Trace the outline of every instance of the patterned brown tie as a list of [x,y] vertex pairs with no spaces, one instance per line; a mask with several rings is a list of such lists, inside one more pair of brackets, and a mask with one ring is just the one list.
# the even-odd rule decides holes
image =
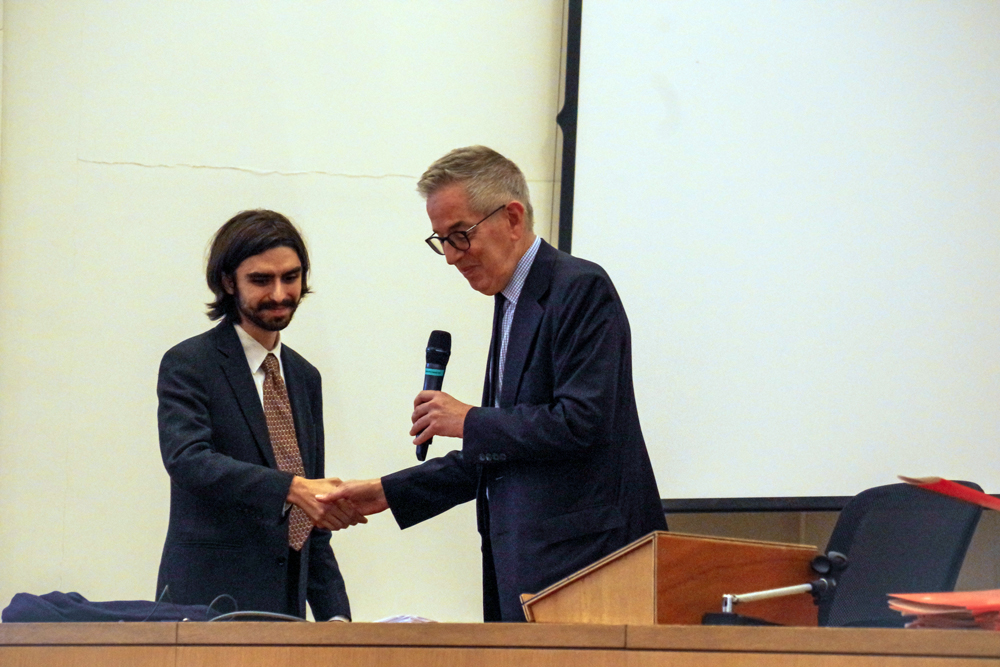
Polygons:
[[[274,455],[279,469],[301,477],[306,477],[297,440],[290,404],[285,385],[280,374],[278,361],[274,354],[268,353],[264,361],[265,377],[263,391],[263,405],[266,422]],[[312,524],[305,512],[297,506],[292,505],[289,517],[289,545],[296,550],[301,550],[312,529]]]

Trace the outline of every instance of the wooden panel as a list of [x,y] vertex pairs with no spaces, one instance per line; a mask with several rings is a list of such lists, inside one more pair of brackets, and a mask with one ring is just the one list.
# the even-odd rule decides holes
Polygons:
[[154,646],[24,646],[0,646],[0,664],[4,667],[115,667],[119,666],[138,667],[174,667],[176,647]]
[[675,652],[668,653],[646,652],[629,652],[625,667],[836,667],[996,667],[1000,660],[983,658],[954,658],[934,657],[930,658],[869,655],[842,656],[830,655],[747,653]]
[[626,651],[537,649],[446,648],[442,647],[411,648],[393,647],[206,647],[182,647],[178,649],[177,667],[327,667],[337,665],[360,667],[479,667],[625,667]]
[[65,644],[70,645],[147,644],[158,645],[175,644],[177,623],[0,623],[0,645],[22,645],[43,644],[50,645]]
[[232,644],[347,645],[521,647],[602,648],[623,648],[625,644],[625,627],[621,625],[555,625],[511,624],[460,624],[430,623],[416,624],[342,623],[304,623],[229,622],[225,623],[184,623],[178,625],[178,644]]
[[609,557],[565,580],[560,586],[533,598],[525,604],[533,621],[540,623],[631,624],[651,624],[656,622],[654,592],[655,574],[653,540],[646,540],[641,546]]
[[[0,664],[4,667],[108,667],[127,664],[141,667],[276,666],[303,667],[339,665],[423,667],[433,665],[520,667],[597,667],[651,667],[655,665],[686,667],[965,667],[1000,666],[1000,633],[979,631],[775,627],[631,626],[505,624],[330,624],[244,623],[222,624],[187,623],[176,624],[40,624],[32,628],[21,624],[0,624]],[[145,636],[163,637],[163,631],[179,635],[177,645],[132,644]],[[99,636],[110,642],[106,647],[92,644]]]
[[910,656],[985,657],[1000,659],[1000,632],[968,630],[918,630],[855,628],[729,627],[689,626],[631,626],[627,628],[626,647],[630,649],[655,649],[681,651],[824,653],[833,654],[872,654]]
[[[666,624],[700,624],[704,613],[721,611],[722,594],[737,594],[806,583],[815,577],[809,565],[816,552],[814,547],[779,543],[656,532],[638,540],[525,600],[524,604],[529,620],[541,623]],[[799,595],[741,605],[739,610],[748,615],[787,625],[813,626],[817,625],[817,610],[810,595]]]
[[[663,624],[700,624],[704,613],[721,611],[722,594],[738,594],[806,583],[816,577],[809,565],[816,552],[815,547],[723,538],[711,538],[673,533],[657,533],[657,622]],[[737,612],[785,625],[817,626],[817,609],[809,595],[804,594],[750,603],[736,608]]]

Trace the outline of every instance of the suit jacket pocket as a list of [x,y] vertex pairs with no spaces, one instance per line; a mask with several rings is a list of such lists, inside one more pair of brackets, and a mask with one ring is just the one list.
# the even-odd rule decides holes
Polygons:
[[539,522],[533,531],[540,542],[553,544],[585,535],[609,531],[622,527],[625,523],[624,518],[616,505],[605,505],[587,508],[547,518]]
[[187,549],[199,549],[220,550],[239,551],[243,549],[243,545],[232,543],[213,541],[203,541],[186,540],[174,542],[171,546],[174,548]]

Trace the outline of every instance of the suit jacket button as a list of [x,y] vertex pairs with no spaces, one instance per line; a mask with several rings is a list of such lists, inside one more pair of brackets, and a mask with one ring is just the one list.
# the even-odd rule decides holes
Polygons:
[[280,567],[285,565],[287,560],[286,557],[278,557],[277,559],[277,563]]

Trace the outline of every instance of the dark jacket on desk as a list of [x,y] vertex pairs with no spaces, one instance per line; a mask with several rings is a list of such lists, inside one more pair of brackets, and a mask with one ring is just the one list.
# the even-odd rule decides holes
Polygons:
[[[159,399],[158,417],[161,453],[171,480],[170,521],[159,570],[157,593],[169,584],[169,599],[179,604],[208,604],[219,594],[233,595],[241,610],[286,611],[289,546],[287,514],[284,506],[292,475],[277,469],[260,399],[241,343],[233,326],[224,321],[214,329],[180,343],[165,354],[161,363],[157,391]],[[281,359],[306,478],[324,478],[324,439],[320,374],[314,366],[283,344]],[[300,555],[299,614],[304,617],[307,598],[317,621],[350,613],[344,583],[330,545],[330,532],[314,528]]]
[[[483,544],[484,620],[524,621],[518,595],[534,593],[649,532],[666,529],[660,498],[639,424],[632,382],[630,332],[624,309],[607,274],[595,264],[563,254],[543,241],[521,292],[511,325],[499,408],[474,408],[466,416],[462,449],[382,479],[391,510],[403,529],[475,497]],[[487,376],[484,405],[490,392]]]

